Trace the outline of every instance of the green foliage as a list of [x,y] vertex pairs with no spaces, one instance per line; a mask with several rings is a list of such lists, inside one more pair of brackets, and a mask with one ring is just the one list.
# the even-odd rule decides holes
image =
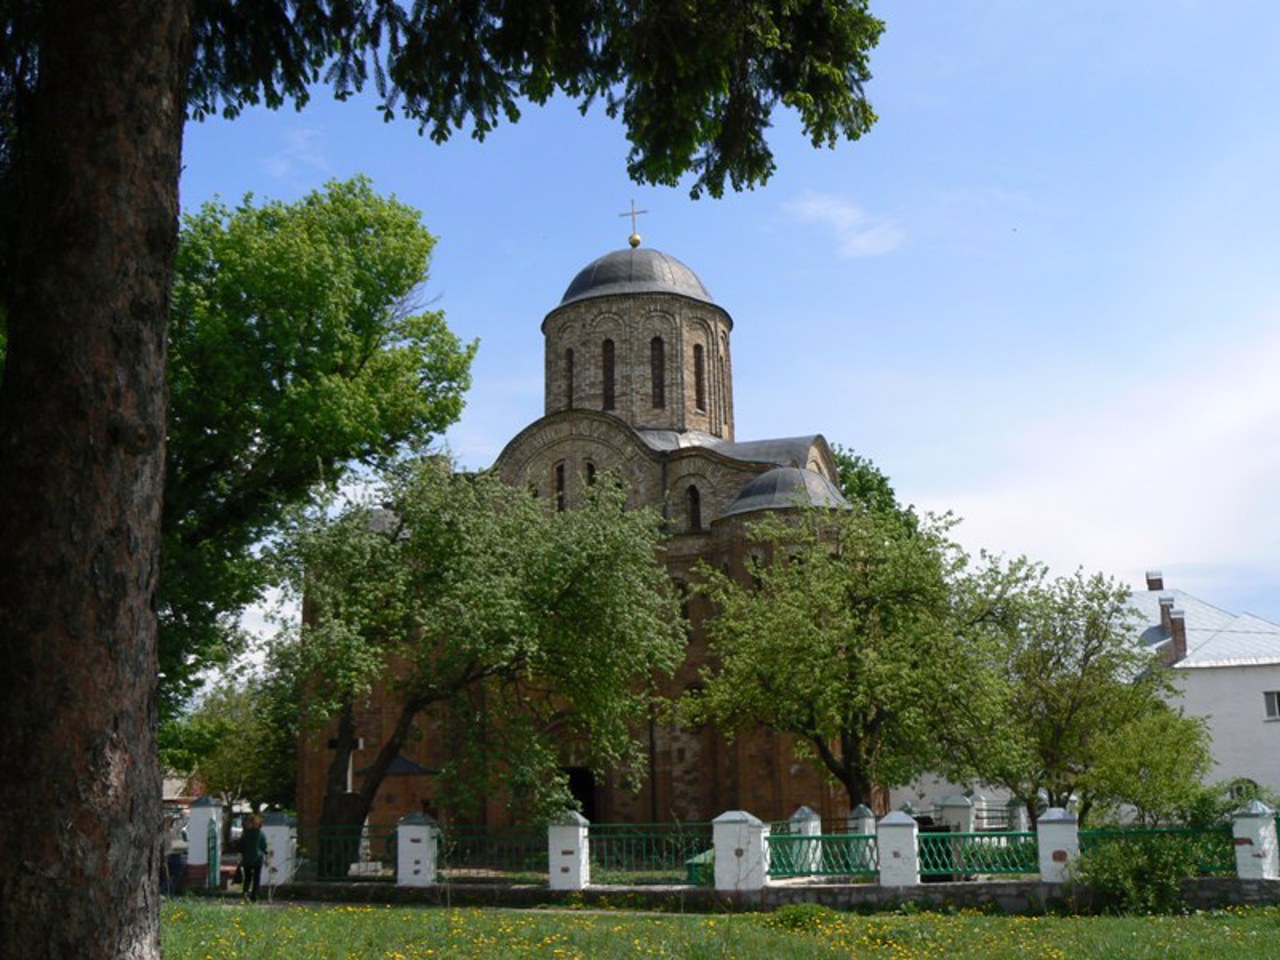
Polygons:
[[[1063,807],[1076,798],[1082,822],[1096,805],[1108,809],[1124,803],[1138,805],[1151,820],[1167,817],[1173,808],[1147,786],[1166,791],[1175,806],[1195,786],[1206,765],[1207,742],[1202,727],[1168,707],[1175,694],[1167,671],[1159,668],[1151,654],[1136,643],[1137,626],[1127,590],[1108,577],[1081,573],[1049,581],[1038,567],[1023,566],[1021,583],[1007,594],[997,623],[1003,638],[997,665],[1009,694],[999,722],[966,731],[976,776],[987,782],[1003,785],[1035,811],[1045,805]],[[1129,737],[1141,737],[1144,756],[1129,755]]]
[[1167,914],[1188,912],[1182,893],[1183,881],[1198,874],[1202,848],[1193,837],[1156,835],[1147,838],[1098,843],[1083,852],[1074,864],[1074,878],[1087,889],[1093,906],[1103,912],[1122,914]]
[[367,179],[359,178],[311,193],[296,203],[255,205],[249,197],[234,211],[214,202],[184,219],[176,268],[169,350],[170,395],[160,605],[162,692],[171,707],[188,693],[198,669],[227,659],[239,646],[235,625],[241,608],[258,599],[271,577],[268,557],[258,545],[278,532],[286,511],[307,501],[317,483],[338,483],[355,464],[375,464],[398,452],[419,452],[460,414],[475,345],[463,346],[446,327],[441,313],[414,309],[435,241],[412,208],[376,195]]
[[[775,165],[765,135],[778,104],[797,112],[806,138],[816,147],[860,137],[876,119],[862,87],[870,77],[868,58],[883,28],[863,0],[820,0],[804,4],[639,4],[610,0],[445,3],[263,2],[242,5],[196,4],[191,29],[192,66],[186,84],[189,116],[236,115],[247,105],[304,104],[321,81],[342,100],[372,84],[385,118],[406,115],[437,142],[464,128],[480,139],[502,121],[515,122],[526,102],[542,104],[558,92],[578,101],[583,111],[599,100],[609,116],[621,118],[632,146],[627,170],[637,181],[672,185],[691,171],[693,194],[751,187],[767,180]],[[0,64],[0,175],[22,131],[23,105],[36,87],[42,2],[8,4],[0,18],[4,57]]]
[[872,786],[903,783],[940,763],[933,726],[942,701],[966,702],[982,684],[972,643],[961,640],[954,614],[953,587],[967,559],[949,539],[950,518],[858,509],[838,511],[798,510],[791,516],[771,516],[751,525],[752,557],[742,580],[705,567],[701,589],[720,611],[707,625],[715,665],[704,672],[705,688],[686,704],[692,719],[711,720],[730,731],[760,725],[795,735],[808,755],[847,789],[850,806],[871,801]]
[[207,793],[223,797],[227,802],[246,802],[256,808],[273,805],[292,808],[296,794],[296,763],[298,732],[298,691],[292,679],[273,670],[264,675],[226,673],[189,714],[163,722],[159,732],[161,766],[167,769],[198,777]]
[[1185,716],[1177,710],[1152,702],[1150,711],[1127,722],[1097,746],[1092,767],[1082,777],[1083,790],[1103,809],[1123,806],[1132,809],[1138,823],[1149,826],[1182,819],[1197,803],[1204,789],[1201,784],[1212,765],[1209,734],[1202,719]]
[[850,502],[871,511],[883,513],[904,512],[889,479],[872,461],[836,444],[833,449],[840,489]]
[[[655,674],[671,672],[681,656],[683,635],[674,590],[658,561],[659,518],[648,511],[625,511],[623,492],[611,483],[597,483],[582,506],[563,513],[490,475],[456,476],[441,458],[393,472],[374,502],[394,504],[394,511],[356,503],[336,517],[320,516],[299,534],[293,554],[295,586],[306,591],[308,617],[293,651],[296,675],[307,678],[307,707],[313,717],[337,716],[378,688],[388,692],[401,714],[401,739],[384,743],[376,763],[393,759],[416,718],[429,709],[455,748],[441,775],[456,806],[470,807],[487,795],[501,794],[533,814],[564,807],[568,797],[556,744],[573,743],[580,759],[598,770],[643,769],[644,756],[631,732],[653,702],[648,684]],[[371,799],[378,777],[376,771],[361,788]]]

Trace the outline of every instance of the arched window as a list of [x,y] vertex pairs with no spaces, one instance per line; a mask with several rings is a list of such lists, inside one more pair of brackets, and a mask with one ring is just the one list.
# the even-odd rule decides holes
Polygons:
[[688,585],[684,580],[676,579],[674,583],[681,605],[680,609],[687,640],[692,638],[693,631],[693,625],[691,597]]
[[594,485],[596,481],[597,470],[595,465],[592,461],[588,460],[585,464],[586,481],[589,486]]
[[652,403],[653,409],[661,409],[665,407],[665,345],[661,337],[655,336],[651,341],[651,359]]
[[616,401],[615,366],[615,347],[613,339],[605,339],[602,345],[602,367],[603,387],[602,408],[607,411],[615,409]]
[[728,425],[728,410],[726,368],[723,352],[719,358],[719,383],[718,388],[721,399],[722,415],[722,423]]
[[697,410],[705,412],[706,408],[706,376],[704,350],[702,344],[695,344],[693,348],[694,364],[695,398],[695,405]]
[[575,374],[574,363],[574,351],[570,348],[565,351],[565,375],[564,379],[566,392],[565,401],[565,405],[566,409],[572,409],[574,405]]
[[565,463],[562,461],[555,464],[554,471],[554,480],[555,502],[557,511],[564,511],[566,504],[565,479]]
[[696,486],[690,485],[687,490],[687,509],[689,531],[700,531],[702,527],[700,492]]

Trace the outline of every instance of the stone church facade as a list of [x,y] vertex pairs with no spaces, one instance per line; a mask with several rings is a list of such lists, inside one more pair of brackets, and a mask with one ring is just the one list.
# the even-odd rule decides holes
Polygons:
[[[672,256],[637,245],[602,256],[580,271],[542,323],[545,349],[545,414],[510,440],[494,467],[508,483],[526,485],[562,509],[571,509],[586,487],[605,471],[623,482],[633,506],[658,510],[666,526],[665,563],[681,590],[693,581],[698,562],[741,573],[749,549],[744,527],[762,511],[794,509],[800,504],[842,505],[832,451],[821,435],[749,441],[736,439],[731,345],[732,317],[712,297],[694,271]],[[650,777],[637,795],[612,778],[598,783],[586,770],[570,769],[576,795],[590,820],[640,822],[705,821],[731,808],[749,809],[763,817],[784,818],[802,803],[837,816],[837,795],[808,765],[797,762],[790,739],[763,732],[729,741],[712,729],[680,730],[654,722],[642,734],[648,746]],[[691,596],[686,606],[691,623],[686,659],[664,691],[674,697],[696,685],[707,658],[703,600]]]
[[[679,590],[686,590],[700,561],[743,577],[749,550],[745,527],[764,511],[790,510],[802,505],[842,506],[832,450],[820,434],[742,442],[736,438],[731,340],[733,321],[689,267],[660,251],[640,247],[636,236],[631,247],[601,256],[580,271],[542,323],[545,345],[544,413],[507,443],[493,467],[507,483],[527,486],[560,509],[572,509],[587,486],[606,474],[623,482],[632,506],[658,510],[666,528],[664,561]],[[763,730],[729,740],[712,728],[681,730],[654,718],[641,732],[650,764],[640,792],[624,788],[620,774],[600,779],[566,755],[570,784],[588,819],[599,822],[706,822],[728,809],[746,809],[765,819],[784,819],[804,803],[829,818],[845,814],[843,792],[824,782],[811,765],[796,760],[791,739]],[[426,728],[402,762],[403,776],[390,776],[380,789],[370,821],[390,825],[406,813],[432,809],[432,769],[443,764],[445,745]],[[685,605],[690,624],[686,659],[662,691],[675,697],[696,686],[708,655],[704,630],[705,600],[690,594]],[[316,822],[323,796],[327,751],[303,749],[299,773],[299,814],[303,823]],[[358,728],[368,734],[370,760],[379,730],[395,716],[376,701],[359,712]],[[357,777],[366,751],[358,751],[350,774]],[[504,817],[496,801],[487,818],[499,823]]]

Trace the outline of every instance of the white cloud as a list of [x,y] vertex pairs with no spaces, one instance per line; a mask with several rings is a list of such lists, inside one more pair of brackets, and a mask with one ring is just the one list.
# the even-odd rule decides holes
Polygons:
[[[1280,355],[1280,333],[1271,332],[1227,343],[1213,355],[1185,356],[1181,363],[1082,401],[1077,394],[1074,408],[1034,422],[1009,422],[1001,437],[975,443],[971,453],[976,462],[1008,464],[999,472],[938,479],[920,506],[952,510],[966,519],[958,533],[971,549],[983,546],[1011,554],[1026,553],[1062,574],[1078,566],[1113,573],[1135,587],[1147,567],[1181,571],[1187,579],[1171,584],[1199,593],[1204,599],[1230,607],[1234,598],[1214,591],[1232,589],[1223,572],[1255,592],[1260,584],[1280,585],[1280,511],[1275,508],[1280,483],[1280,377],[1275,376],[1275,361]],[[1278,617],[1280,610],[1258,612]]]
[[284,131],[282,149],[265,159],[266,171],[274,178],[282,180],[300,178],[311,179],[310,175],[318,172],[326,175],[330,173],[330,166],[327,155],[321,146],[321,132],[311,127],[294,127]]
[[854,204],[830,194],[811,193],[784,204],[783,209],[791,216],[803,223],[816,223],[827,227],[835,237],[839,255],[846,258],[883,255],[898,249],[906,239],[906,231],[893,221],[870,215]]

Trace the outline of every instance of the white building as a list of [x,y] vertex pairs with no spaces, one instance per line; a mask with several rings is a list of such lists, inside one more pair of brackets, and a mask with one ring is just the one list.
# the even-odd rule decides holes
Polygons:
[[1231,614],[1181,590],[1167,589],[1159,572],[1147,573],[1145,591],[1134,592],[1133,603],[1145,625],[1141,637],[1144,644],[1159,652],[1175,673],[1186,714],[1205,718],[1211,735],[1214,766],[1209,778],[1214,781],[1248,780],[1280,793],[1280,625],[1249,614]]

